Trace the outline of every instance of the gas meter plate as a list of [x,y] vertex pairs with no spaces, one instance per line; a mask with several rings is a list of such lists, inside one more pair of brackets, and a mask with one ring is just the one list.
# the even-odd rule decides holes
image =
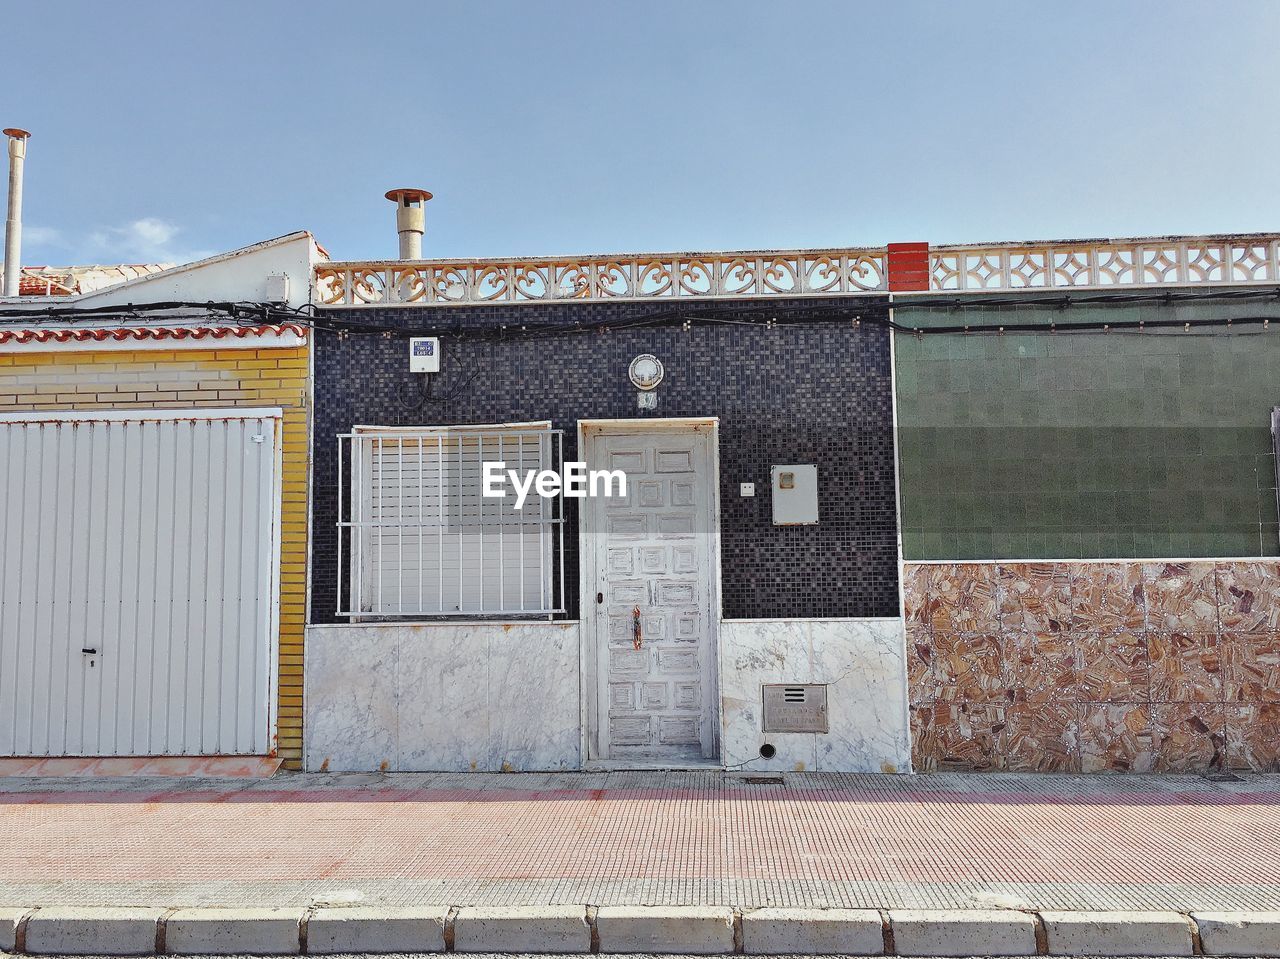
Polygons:
[[822,684],[766,684],[762,686],[763,696],[763,732],[807,732],[828,733],[827,686]]

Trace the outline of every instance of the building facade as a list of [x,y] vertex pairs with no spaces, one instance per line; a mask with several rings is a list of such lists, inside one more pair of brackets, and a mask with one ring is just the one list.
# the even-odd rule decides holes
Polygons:
[[[899,607],[890,353],[886,330],[832,315],[839,303],[783,301],[789,325],[776,327],[749,302],[731,300],[704,307],[688,327],[663,304],[568,304],[323,311],[320,322],[344,332],[316,332],[315,510],[308,682],[308,767],[319,769],[556,769],[611,762],[730,764],[749,760],[785,768],[907,768],[907,747]],[[594,499],[539,501],[547,525],[522,535],[513,512],[475,496],[481,459],[509,464],[627,463],[631,488],[623,503]],[[837,736],[803,732],[763,733],[760,684],[832,684],[827,720]],[[774,525],[768,492],[775,464],[815,465],[822,482],[817,525]],[[408,371],[407,333],[437,334],[444,368],[423,386]],[[640,356],[655,356],[665,369],[654,409],[641,410],[627,367]],[[360,476],[392,474],[361,511]],[[370,439],[336,439],[371,424]],[[351,601],[362,575],[370,595]],[[766,741],[777,750],[770,761],[758,755]]]
[[[312,265],[319,253],[310,235],[300,234],[83,293],[9,299],[0,309],[0,463],[0,702],[0,769],[24,775],[132,771],[251,773],[300,764],[307,516],[309,329],[277,318],[308,301]],[[274,302],[268,321],[239,320],[197,305],[152,311],[149,305],[182,302]]]
[[[1269,235],[991,245],[467,261],[332,262],[305,232],[176,269],[131,268],[118,278],[45,268],[0,310],[0,771],[540,770],[648,767],[901,772],[946,769],[1107,772],[1280,771],[1280,529],[1277,522],[1272,303],[1280,284],[1280,238]],[[579,464],[613,496],[538,495],[539,476],[570,476]]]
[[[1280,347],[1273,338],[1274,288],[1246,286],[1276,261],[1270,236],[1105,246],[1094,250],[1094,263],[1122,255],[1145,286],[1124,292],[1087,283],[1051,294],[1022,291],[939,306],[939,296],[901,296],[896,315],[912,331],[895,334],[909,673],[915,767],[1039,771],[1263,771],[1279,769],[1280,646],[1277,583],[1276,461],[1272,411],[1280,404]],[[959,324],[996,332],[933,335],[928,331]]]
[[[1274,618],[1277,540],[1268,300],[1280,279],[1276,237],[1245,236],[957,247],[506,261],[322,264],[314,290],[329,332],[316,334],[315,513],[307,678],[308,769],[547,769],[646,765],[897,771],[949,768],[1066,771],[1272,770],[1280,674]],[[622,503],[561,499],[530,521],[478,494],[484,460],[540,466],[625,464],[636,486]],[[411,338],[434,337],[439,373],[411,373]],[[662,381],[650,390],[627,374],[656,357]],[[793,502],[815,510],[793,525]],[[795,492],[816,475],[816,498]]]

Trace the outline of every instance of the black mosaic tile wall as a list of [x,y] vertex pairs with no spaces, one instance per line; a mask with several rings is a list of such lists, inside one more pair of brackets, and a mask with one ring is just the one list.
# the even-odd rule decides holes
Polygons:
[[[444,368],[430,388],[435,395],[456,397],[407,411],[418,381],[408,373],[405,340],[316,332],[312,622],[335,622],[337,486],[336,435],[358,424],[403,425],[474,424],[548,419],[565,432],[565,459],[578,459],[576,430],[579,419],[696,416],[720,417],[722,604],[728,618],[896,616],[898,612],[892,409],[888,335],[882,328],[843,320],[784,327],[698,324],[652,329],[475,339],[450,336],[450,330],[580,321],[587,328],[673,311],[671,304],[617,303],[542,306],[324,311],[321,317],[387,325],[442,337]],[[787,463],[816,463],[819,469],[820,525],[776,528],[771,523],[770,466]],[[632,357],[649,351],[660,357],[666,369],[657,411],[640,411],[626,371]],[[566,579],[570,617],[577,617],[577,516],[571,499],[566,504]],[[699,316],[758,317],[759,303],[698,305]],[[755,482],[755,498],[739,497],[741,482]],[[824,305],[805,300],[806,310]]]

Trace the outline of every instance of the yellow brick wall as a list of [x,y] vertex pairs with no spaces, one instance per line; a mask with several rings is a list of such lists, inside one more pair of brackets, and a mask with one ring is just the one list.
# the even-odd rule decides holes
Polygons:
[[282,509],[280,595],[278,750],[287,768],[300,768],[302,749],[304,620],[307,549],[307,347],[278,349],[70,352],[56,350],[37,353],[0,354],[0,411],[65,410],[281,406],[282,410]]

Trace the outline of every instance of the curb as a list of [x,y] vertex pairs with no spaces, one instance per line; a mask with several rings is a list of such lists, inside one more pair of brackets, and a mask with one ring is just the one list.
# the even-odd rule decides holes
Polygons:
[[724,906],[524,906],[406,907],[354,905],[345,907],[159,909],[70,906],[19,908],[0,907],[0,952],[35,955],[99,956],[272,954],[299,955],[341,952],[512,952],[745,954],[756,955],[793,951],[832,955],[963,956],[1167,956],[1280,957],[1280,912],[1150,911],[955,910],[764,908],[743,910]]

